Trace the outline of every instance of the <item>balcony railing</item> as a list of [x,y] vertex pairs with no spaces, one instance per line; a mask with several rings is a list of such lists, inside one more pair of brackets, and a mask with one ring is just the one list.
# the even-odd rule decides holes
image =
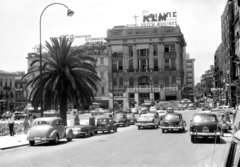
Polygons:
[[[141,85],[139,86],[130,86],[127,88],[128,92],[160,92],[161,89],[160,86],[153,86],[145,85]],[[166,91],[178,91],[178,86],[176,85],[172,85],[168,87],[164,87],[162,88]]]

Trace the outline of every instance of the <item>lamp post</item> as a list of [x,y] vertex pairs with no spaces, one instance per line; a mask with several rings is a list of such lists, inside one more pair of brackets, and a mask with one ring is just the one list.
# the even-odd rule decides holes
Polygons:
[[40,44],[39,48],[40,54],[40,97],[41,117],[43,116],[43,95],[42,80],[42,51],[41,36],[41,24],[42,16],[44,12],[49,6],[56,5],[61,5],[67,8],[68,9],[67,12],[67,16],[73,16],[74,12],[68,8],[65,4],[59,3],[52,3],[45,7],[40,16],[40,22],[39,24],[40,28],[39,26],[40,34]]

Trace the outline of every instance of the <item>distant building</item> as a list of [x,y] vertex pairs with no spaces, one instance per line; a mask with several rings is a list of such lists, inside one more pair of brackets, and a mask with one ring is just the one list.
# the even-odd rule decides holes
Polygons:
[[193,101],[194,101],[195,93],[194,95],[195,85],[195,75],[194,71],[195,73],[195,68],[194,63],[195,59],[191,59],[190,56],[190,54],[187,54],[186,61],[186,85],[184,89],[184,95],[183,95],[184,97]]
[[4,111],[12,111],[14,109],[15,101],[15,74],[13,73],[8,72],[0,70],[0,113],[2,113]]
[[[137,107],[145,101],[170,100],[180,100],[182,97],[182,89],[184,86],[184,65],[183,50],[186,45],[184,37],[179,26],[173,27],[156,27],[140,28],[142,27],[134,28],[128,28],[124,26],[116,26],[113,28],[108,30],[106,40],[108,43],[108,56],[112,59],[109,59],[109,75],[110,82],[109,99],[110,97],[109,105],[111,109],[113,106],[113,99],[124,107],[129,107],[133,106]],[[135,105],[131,105],[133,101]],[[113,89],[111,88],[113,83]]]

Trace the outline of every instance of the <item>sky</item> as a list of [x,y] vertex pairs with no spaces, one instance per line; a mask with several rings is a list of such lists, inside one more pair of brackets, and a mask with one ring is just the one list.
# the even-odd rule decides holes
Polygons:
[[[1,0],[0,11],[0,69],[8,72],[23,71],[27,71],[27,53],[34,52],[33,48],[40,43],[40,37],[39,28],[40,16],[45,7],[53,3],[63,3],[76,13],[71,17],[67,17],[67,9],[61,5],[52,5],[43,12],[42,19],[42,44],[45,45],[45,41],[49,41],[49,37],[57,37],[63,35],[91,35],[91,37],[106,37],[107,30],[119,25],[134,24],[135,20],[132,16],[142,16],[142,11],[147,10],[150,12],[177,12],[177,22],[181,29],[187,44],[186,50],[190,57],[195,59],[195,84],[199,82],[201,77],[214,63],[214,54],[218,46],[221,42],[221,16],[224,10],[227,0],[142,0],[89,0],[85,1],[73,0],[60,0],[56,1],[50,0]],[[80,44],[82,41],[76,40],[74,44]],[[139,18],[138,23],[142,22]]]

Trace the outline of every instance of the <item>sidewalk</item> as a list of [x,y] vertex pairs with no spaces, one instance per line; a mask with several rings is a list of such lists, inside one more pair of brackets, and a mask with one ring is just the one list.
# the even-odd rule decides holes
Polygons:
[[0,150],[8,149],[27,145],[30,143],[26,140],[26,135],[24,134],[17,134],[19,135],[9,136],[1,136],[0,139]]

